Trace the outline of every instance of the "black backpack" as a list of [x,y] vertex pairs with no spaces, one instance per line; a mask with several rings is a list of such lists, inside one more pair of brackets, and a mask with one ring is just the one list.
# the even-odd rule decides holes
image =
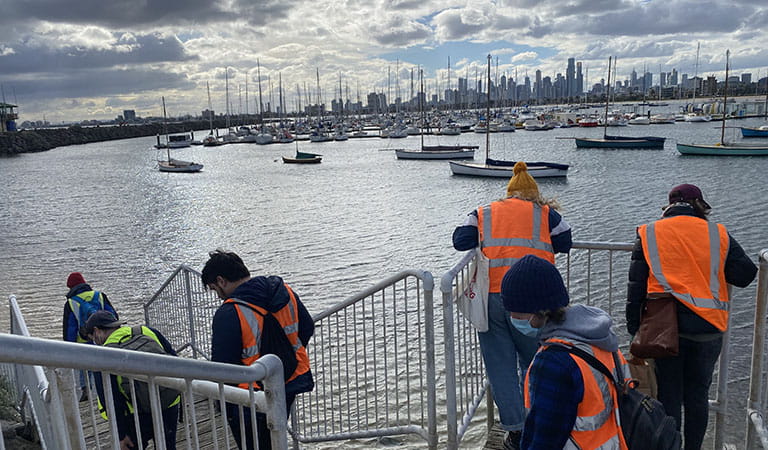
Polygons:
[[[629,450],[677,450],[681,448],[681,438],[674,419],[666,414],[664,407],[659,401],[638,391],[633,380],[623,383],[618,381],[607,367],[592,355],[576,347],[568,347],[557,345],[547,346],[547,351],[559,351],[571,353],[579,357],[609,378],[615,386],[617,393],[621,430]],[[620,363],[617,353],[613,351],[613,356],[616,367],[620,367]]]

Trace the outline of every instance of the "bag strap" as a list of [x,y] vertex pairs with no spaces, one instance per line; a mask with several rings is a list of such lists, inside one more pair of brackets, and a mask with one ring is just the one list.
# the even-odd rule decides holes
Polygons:
[[[572,347],[560,345],[550,345],[545,349],[548,351],[553,351],[566,352],[577,356],[602,373],[612,381],[618,393],[623,392],[622,387],[623,383],[619,383],[613,373],[600,361],[597,358],[583,350],[576,347]],[[617,368],[620,367],[618,356],[616,352],[612,352],[614,363]]]

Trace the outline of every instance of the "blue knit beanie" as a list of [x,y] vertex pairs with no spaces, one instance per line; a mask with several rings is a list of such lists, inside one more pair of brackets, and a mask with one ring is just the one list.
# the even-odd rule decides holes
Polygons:
[[569,301],[569,296],[560,273],[554,265],[543,259],[533,255],[526,255],[511,266],[503,278],[501,285],[501,296],[506,310],[521,313],[537,313],[541,311],[552,311],[568,305]]

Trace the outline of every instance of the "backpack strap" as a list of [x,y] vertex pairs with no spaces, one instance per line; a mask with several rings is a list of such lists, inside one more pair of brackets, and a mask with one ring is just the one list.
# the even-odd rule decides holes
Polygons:
[[[623,392],[622,383],[619,383],[614,374],[600,361],[592,355],[576,347],[565,346],[561,345],[550,345],[544,350],[551,351],[566,352],[577,356],[602,373],[612,381],[618,393]],[[612,352],[614,363],[617,368],[620,367],[618,356],[616,352]]]

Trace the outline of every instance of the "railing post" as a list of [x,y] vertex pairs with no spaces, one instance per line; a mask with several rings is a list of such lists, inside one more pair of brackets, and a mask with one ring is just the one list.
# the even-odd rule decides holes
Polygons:
[[[714,445],[714,449],[720,449],[724,448],[725,435],[725,421],[728,403],[728,378],[730,358],[730,347],[731,321],[732,314],[728,314],[728,325],[725,334],[724,332],[719,361],[718,381],[715,404]],[[728,285],[728,293],[729,299],[732,299],[733,286]]]
[[428,448],[431,450],[436,450],[438,444],[437,427],[436,396],[436,374],[435,351],[434,308],[434,280],[430,272],[424,272],[422,276],[422,284],[424,291],[424,300],[425,310],[424,314],[425,326],[425,335],[427,394],[427,416]]
[[449,450],[456,450],[458,447],[457,429],[458,431],[457,414],[456,383],[456,368],[454,350],[455,343],[454,334],[454,325],[452,311],[452,295],[451,290],[445,289],[441,280],[442,300],[445,362],[446,386],[446,408],[447,430],[447,441],[446,448]]
[[748,415],[747,413],[746,449],[749,450],[754,448],[758,434],[749,415],[749,410],[759,411],[761,407],[763,371],[763,357],[765,345],[766,327],[766,303],[768,303],[768,250],[764,249],[759,254],[759,266],[754,323],[749,395],[747,403]]
[[194,359],[198,359],[198,348],[196,336],[197,333],[194,324],[194,313],[191,288],[190,272],[185,266],[183,269],[184,276],[185,296],[186,294],[188,317],[188,325],[190,333],[190,342]]
[[267,405],[266,416],[267,414],[267,425],[271,432],[271,447],[275,450],[288,450],[287,429],[287,417],[285,391],[285,384],[283,376],[283,366],[281,361],[276,355],[268,354],[258,359],[258,361],[267,367],[267,375],[264,380],[263,386]]

